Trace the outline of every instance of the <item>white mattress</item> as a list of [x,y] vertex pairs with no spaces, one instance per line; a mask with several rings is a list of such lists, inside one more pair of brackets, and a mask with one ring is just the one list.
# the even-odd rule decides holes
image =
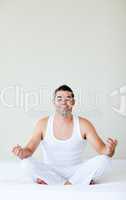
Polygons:
[[114,169],[105,176],[101,177],[101,178],[98,184],[86,186],[84,185],[71,185],[63,186],[55,185],[57,186],[45,185],[39,185],[32,182],[33,181],[26,177],[25,178],[19,164],[17,160],[17,162],[0,162],[0,199],[8,200],[13,199],[13,200],[28,199],[32,200],[35,199],[46,199],[44,200],[53,199],[57,200],[62,199],[80,199],[87,200],[94,199],[92,200],[98,199],[102,200],[106,199],[117,200],[115,199],[122,200],[126,200],[126,160],[113,160],[112,164],[113,168]]

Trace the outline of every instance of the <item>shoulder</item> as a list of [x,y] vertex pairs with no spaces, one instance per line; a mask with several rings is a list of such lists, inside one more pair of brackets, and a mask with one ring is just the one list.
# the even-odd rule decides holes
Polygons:
[[84,117],[78,116],[80,124],[84,125],[82,124],[87,125],[91,124],[91,123],[88,119]]
[[36,123],[36,128],[35,126],[36,132],[38,132],[40,135],[41,133],[41,138],[43,138],[45,134],[48,120],[49,118],[49,116],[45,116],[47,117],[43,117],[39,119],[38,120]]
[[37,120],[35,124],[35,128],[39,131],[43,132],[45,130],[48,120],[49,116],[45,117],[43,117]]
[[87,132],[88,130],[95,129],[95,128],[91,121],[86,118],[80,116],[78,117],[79,119],[80,126],[82,130]]
[[49,117],[50,116],[47,116],[43,117],[37,120],[36,125],[36,126],[40,126],[43,127],[47,124]]

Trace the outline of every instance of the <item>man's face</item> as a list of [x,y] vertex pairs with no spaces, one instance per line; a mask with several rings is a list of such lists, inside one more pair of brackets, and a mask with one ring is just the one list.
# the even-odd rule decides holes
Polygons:
[[55,98],[54,99],[54,104],[57,112],[60,113],[60,114],[65,116],[72,112],[72,108],[73,108],[75,101],[74,103],[74,98],[72,97],[72,93],[68,91],[58,91],[56,94]]

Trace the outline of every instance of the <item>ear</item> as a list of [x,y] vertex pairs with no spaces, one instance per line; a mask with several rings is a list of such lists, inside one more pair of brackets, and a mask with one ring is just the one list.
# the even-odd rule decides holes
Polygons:
[[72,104],[74,107],[75,103],[75,99],[72,100]]

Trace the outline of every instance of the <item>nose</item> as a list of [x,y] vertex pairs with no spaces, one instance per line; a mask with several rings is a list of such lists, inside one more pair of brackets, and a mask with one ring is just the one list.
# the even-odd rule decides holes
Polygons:
[[61,104],[62,105],[66,105],[67,103],[67,99],[63,98],[65,99],[62,99]]
[[67,103],[66,99],[65,99],[61,101],[61,104],[64,105]]

